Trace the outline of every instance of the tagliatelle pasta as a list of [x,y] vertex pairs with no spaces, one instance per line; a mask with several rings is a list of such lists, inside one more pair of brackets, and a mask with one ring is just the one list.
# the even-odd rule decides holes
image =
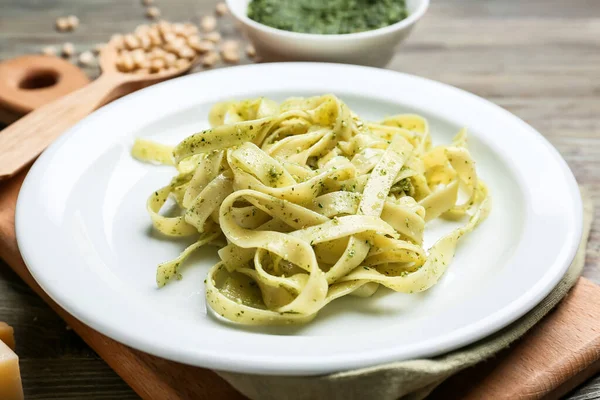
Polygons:
[[[398,292],[412,293],[426,290],[437,283],[452,260],[459,240],[488,216],[491,206],[486,185],[478,178],[474,162],[467,148],[466,131],[460,131],[449,145],[432,147],[427,120],[417,115],[397,115],[376,123],[363,121],[334,95],[289,99],[279,104],[266,98],[218,103],[208,116],[212,128],[188,137],[172,149],[146,140],[137,140],[131,154],[142,160],[174,165],[178,173],[169,184],[153,193],[146,204],[155,229],[168,236],[197,236],[197,240],[176,259],[159,264],[156,277],[159,288],[180,275],[178,268],[194,250],[208,243],[221,243],[220,261],[210,269],[206,281],[207,304],[222,317],[238,323],[255,325],[309,322],[330,301],[346,295],[369,297],[382,285]],[[436,218],[465,219],[464,225],[441,238],[427,252],[423,247],[423,236],[427,222]],[[170,196],[181,210],[180,216],[165,216],[159,213]],[[459,202],[459,192],[466,199]]]

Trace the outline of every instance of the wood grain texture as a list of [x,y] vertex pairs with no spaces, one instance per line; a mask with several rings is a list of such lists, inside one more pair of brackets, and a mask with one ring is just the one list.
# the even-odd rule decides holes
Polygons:
[[[239,400],[244,398],[229,385],[210,370],[193,367],[157,358],[130,348],[114,341],[88,327],[70,315],[50,299],[46,293],[39,287],[27,269],[18,251],[14,228],[14,207],[20,187],[27,171],[25,171],[7,182],[0,186],[1,195],[0,204],[0,254],[12,267],[23,281],[39,296],[81,337],[106,360],[111,367],[128,381],[135,391],[144,399],[169,399],[216,398],[226,400]],[[82,392],[76,392],[79,396]]]
[[121,76],[114,74],[104,74],[99,78],[85,86],[29,113],[3,130],[0,136],[0,148],[3,152],[3,156],[0,160],[0,180],[10,178],[35,159],[49,145],[68,129],[105,103],[107,98],[124,82]]
[[[564,394],[600,370],[600,308],[589,305],[600,304],[600,287],[582,277],[579,282],[567,297],[551,314],[540,322],[510,349],[486,365],[471,369],[464,374],[437,389],[432,398],[451,398],[473,400],[490,398],[507,400],[515,398],[536,399],[551,395],[553,399]],[[19,189],[26,172],[0,185],[3,195],[0,200],[0,254],[12,267],[26,284],[40,297],[121,376],[125,379],[143,399],[203,399],[244,400],[243,396],[238,393],[212,371],[185,365],[157,358],[122,345],[102,335],[78,321],[51,300],[35,282],[19,255],[14,230],[14,206]],[[70,385],[71,393],[79,397],[82,393],[76,385]]]
[[[389,68],[438,80],[465,89],[490,100],[519,116],[540,131],[564,156],[580,183],[589,187],[596,204],[600,204],[600,18],[600,2],[596,0],[434,0],[426,16],[406,43],[400,47]],[[72,331],[66,331],[64,322],[7,267],[0,265],[0,320],[7,320],[15,327],[27,399],[72,398],[111,398],[128,399],[139,398]],[[112,33],[128,31],[145,21],[143,8],[139,0],[97,0],[85,2],[70,0],[0,0],[0,60],[37,52],[45,46],[73,42],[78,50],[88,49],[96,43],[107,41]],[[211,12],[216,1],[157,0],[165,18],[198,21],[201,15]],[[584,276],[600,283],[600,218],[593,221]],[[82,22],[80,29],[71,34],[58,33],[53,29],[54,18],[75,13]],[[600,377],[596,377],[568,397],[580,400],[600,397]],[[224,37],[237,37],[231,21],[219,21]],[[91,77],[98,76],[97,68],[86,68]]]
[[[88,84],[90,80],[84,72],[76,66],[61,58],[41,55],[25,55],[0,63],[0,109],[21,116],[51,101],[67,94]],[[3,121],[9,123],[14,121]]]
[[[69,64],[56,57],[20,57],[0,64],[0,74],[4,83],[4,91],[0,85],[0,107],[2,102],[8,111],[28,113],[5,129],[0,136],[0,148],[3,152],[0,162],[0,180],[10,178],[29,164],[48,146],[62,134],[92,112],[108,102],[142,88],[185,73],[189,68],[189,64],[182,68],[176,68],[172,71],[161,71],[157,73],[121,73],[116,70],[117,50],[111,45],[105,45],[98,58],[103,73],[92,82],[86,85],[68,68]],[[31,93],[39,90],[12,90],[29,77],[53,72],[58,82],[56,91],[52,87],[40,89],[38,98]],[[52,70],[47,64],[51,62],[54,64]],[[21,76],[15,71],[21,71]],[[51,97],[56,100],[50,102]]]
[[[559,399],[584,381],[600,371],[600,307],[591,306],[600,304],[600,288],[596,284],[581,278],[571,291],[559,305],[549,316],[543,319],[530,331],[508,349],[497,355],[492,359],[460,373],[443,384],[432,393],[432,400],[441,399],[481,400],[491,398],[499,400],[524,399]],[[564,374],[578,377],[565,383],[562,379]],[[564,359],[563,354],[572,354],[569,359]]]

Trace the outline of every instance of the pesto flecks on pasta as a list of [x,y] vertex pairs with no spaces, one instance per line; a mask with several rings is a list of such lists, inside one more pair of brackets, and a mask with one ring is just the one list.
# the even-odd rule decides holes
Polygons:
[[[289,99],[279,104],[266,98],[218,103],[209,113],[211,128],[188,137],[173,148],[142,139],[135,141],[132,154],[140,160],[174,165],[178,172],[170,183],[150,195],[146,205],[154,227],[164,235],[175,237],[192,236],[198,239],[177,257],[158,266],[155,279],[159,287],[180,276],[179,267],[193,251],[206,244],[218,244],[220,261],[211,268],[205,281],[207,304],[224,318],[242,324],[254,325],[306,323],[332,300],[347,295],[370,297],[381,285],[395,291],[409,293],[424,291],[436,284],[452,261],[458,241],[486,218],[491,208],[487,187],[477,175],[475,164],[468,150],[466,131],[460,131],[448,146],[432,146],[427,120],[417,115],[401,114],[376,122],[363,121],[334,95]],[[427,222],[436,218],[463,220],[465,224],[441,238],[428,250],[423,249],[423,236]],[[165,216],[159,213],[170,196],[181,210],[180,216]]]

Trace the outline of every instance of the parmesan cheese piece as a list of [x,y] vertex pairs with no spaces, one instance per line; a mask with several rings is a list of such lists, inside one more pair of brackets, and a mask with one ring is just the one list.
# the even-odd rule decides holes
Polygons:
[[4,342],[0,341],[0,399],[7,400],[22,400],[24,397],[21,379],[19,367],[19,361],[18,357]]
[[7,345],[13,350],[15,349],[14,331],[13,328],[6,323],[0,321],[0,341],[4,342]]

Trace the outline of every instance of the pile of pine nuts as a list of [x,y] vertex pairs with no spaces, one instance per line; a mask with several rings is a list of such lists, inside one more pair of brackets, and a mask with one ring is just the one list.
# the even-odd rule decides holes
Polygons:
[[155,73],[172,69],[182,69],[188,67],[198,54],[206,53],[214,48],[214,43],[200,40],[197,27],[190,23],[171,23],[163,21],[152,25],[139,25],[132,34],[121,35],[116,33],[108,44],[114,46],[119,53],[116,66],[119,71],[124,72]]
[[[108,44],[114,46],[118,53],[116,66],[119,71],[126,73],[155,73],[185,69],[201,55],[200,64],[206,68],[210,68],[220,61],[232,64],[240,63],[240,43],[236,40],[222,40],[221,35],[217,30],[217,18],[211,15],[201,17],[198,26],[190,22],[184,23],[173,23],[162,21],[149,25],[145,24],[138,26],[131,34],[114,34]],[[104,44],[99,44],[92,50],[83,51],[78,57],[79,64],[83,66],[91,66],[96,64],[96,58]],[[56,29],[62,32],[75,30],[79,24],[79,20],[74,16],[57,18]],[[73,44],[67,42],[57,51],[55,47],[49,46],[42,49],[42,54],[53,55],[59,53],[68,58],[76,54]],[[146,16],[151,19],[156,19],[161,15],[160,11],[154,4],[154,0],[142,0],[142,4],[146,9]],[[215,14],[220,17],[228,14],[229,10],[224,2],[216,4]],[[253,60],[257,54],[250,43],[245,49],[247,56]]]

